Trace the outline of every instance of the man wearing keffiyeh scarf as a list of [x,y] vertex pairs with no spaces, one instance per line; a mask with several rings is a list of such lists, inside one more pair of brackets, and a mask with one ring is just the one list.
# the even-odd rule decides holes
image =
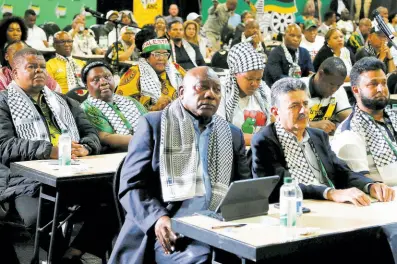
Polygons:
[[270,122],[270,89],[262,79],[264,67],[263,56],[255,50],[251,43],[241,43],[232,47],[228,55],[229,74],[224,78],[221,79],[222,89],[222,98],[218,113],[229,122],[242,129],[244,136],[246,145],[250,145],[252,134]]
[[[207,67],[198,67],[189,71],[184,79],[179,98],[162,111],[150,113],[141,118],[136,132],[129,145],[129,149],[121,175],[119,195],[120,200],[127,213],[126,219],[110,258],[109,264],[146,263],[207,263],[210,258],[210,247],[197,241],[179,241],[175,244],[177,238],[172,230],[170,218],[186,216],[201,210],[214,210],[224,196],[230,183],[236,180],[250,177],[242,133],[238,128],[230,124],[216,114],[221,95],[220,82],[214,71]],[[174,247],[180,243],[182,248]]]
[[308,118],[309,112],[308,103],[309,99],[303,82],[293,78],[285,78],[278,81],[273,85],[271,98],[272,104],[271,110],[276,119],[275,123],[269,125],[254,135],[251,146],[253,158],[252,172],[254,177],[264,177],[272,175],[280,175],[281,179],[278,186],[269,198],[271,203],[278,200],[283,177],[292,177],[298,182],[305,199],[326,199],[337,202],[349,202],[363,207],[371,204],[368,194],[380,201],[390,201],[394,199],[394,190],[382,183],[376,183],[362,174],[351,171],[343,161],[339,159],[331,149],[328,136],[324,131],[308,127]]
[[395,112],[386,108],[389,101],[389,93],[387,85],[384,64],[379,60],[373,57],[369,57],[359,60],[353,67],[351,74],[352,91],[357,101],[352,114],[339,127],[332,142],[333,149],[350,167],[354,171],[360,171],[370,178],[377,181],[381,181],[391,186],[397,185],[397,146],[396,142],[397,130],[397,116]]

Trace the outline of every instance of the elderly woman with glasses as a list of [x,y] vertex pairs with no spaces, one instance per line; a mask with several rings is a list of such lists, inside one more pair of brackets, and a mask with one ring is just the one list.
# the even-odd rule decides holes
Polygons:
[[163,109],[172,101],[178,97],[178,93],[177,89],[181,86],[185,72],[183,68],[177,64],[169,62],[170,52],[170,46],[167,39],[157,39],[154,31],[145,29],[136,34],[136,46],[141,52],[140,58],[138,64],[131,67],[121,78],[119,86],[116,92],[119,95],[130,96],[136,99],[150,111],[158,111]]

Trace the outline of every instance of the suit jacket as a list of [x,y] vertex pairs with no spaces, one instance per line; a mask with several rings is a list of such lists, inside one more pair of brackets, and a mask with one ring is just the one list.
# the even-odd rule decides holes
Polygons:
[[[283,150],[277,136],[274,124],[270,124],[254,135],[252,141],[251,146],[253,158],[252,171],[254,177],[263,177],[275,175],[280,175],[280,181],[269,198],[270,202],[277,202],[279,199],[279,193],[284,177],[290,177]],[[307,128],[307,131],[318,155],[324,166],[328,176],[337,189],[343,189],[351,187],[356,187],[361,190],[369,183],[374,182],[360,173],[356,173],[350,170],[344,161],[340,160],[331,149],[328,136],[324,131],[312,128]],[[327,187],[325,186],[299,184],[303,193],[304,199],[324,199],[323,193]]]
[[[138,127],[129,145],[129,150],[121,173],[119,195],[120,200],[124,208],[127,212],[126,218],[112,253],[109,263],[114,264],[132,263],[136,264],[141,263],[153,263],[154,233],[154,226],[157,220],[162,216],[167,215],[172,217],[176,210],[171,207],[178,207],[178,203],[165,203],[162,198],[159,167],[160,163],[159,159],[161,131],[161,112],[152,112],[142,117]],[[231,176],[231,182],[237,180],[250,178],[251,176],[245,153],[245,148],[243,136],[241,130],[230,124],[231,132],[232,130],[234,161]]]

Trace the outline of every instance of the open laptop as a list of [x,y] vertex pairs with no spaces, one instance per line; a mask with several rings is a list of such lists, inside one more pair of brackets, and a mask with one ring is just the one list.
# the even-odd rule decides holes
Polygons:
[[224,221],[230,221],[245,218],[253,217],[268,214],[269,204],[268,198],[279,181],[279,176],[270,176],[266,177],[244,180],[236,181],[232,182],[225,196],[215,211],[208,211],[198,212],[198,214],[206,215]]

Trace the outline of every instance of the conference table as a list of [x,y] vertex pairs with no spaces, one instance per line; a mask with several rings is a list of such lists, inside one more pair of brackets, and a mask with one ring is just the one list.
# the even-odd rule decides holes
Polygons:
[[[126,153],[115,153],[117,154],[96,155],[83,157],[72,161],[72,165],[68,166],[59,166],[57,160],[41,160],[27,161],[11,163],[10,168],[13,175],[20,175],[37,181],[41,183],[39,200],[37,224],[33,260],[38,264],[40,233],[51,223],[52,228],[50,233],[54,234],[60,223],[59,219],[60,205],[70,194],[74,195],[74,191],[80,186],[89,186],[94,183],[107,182],[111,181],[120,163],[126,155]],[[42,226],[41,224],[42,206],[44,200],[54,202],[54,210],[52,222],[48,223]],[[48,255],[48,264],[52,263],[55,236],[51,235],[50,244]]]
[[[327,248],[332,252],[339,250],[343,251],[342,245],[349,247],[351,252],[355,252],[353,248],[363,245],[370,245],[374,247],[379,247],[378,252],[381,250],[387,252],[391,249],[392,253],[387,256],[385,254],[381,256],[391,262],[385,260],[377,263],[394,263],[397,259],[397,200],[386,203],[376,202],[367,207],[357,207],[348,203],[337,203],[328,201],[310,200],[304,200],[304,207],[308,207],[312,212],[303,215],[299,220],[294,237],[286,236],[285,231],[279,225],[279,210],[270,204],[268,215],[226,222],[202,215],[196,215],[172,219],[172,227],[173,231],[188,237],[205,243],[236,255],[244,262],[248,261],[270,263],[287,263],[288,256],[293,255],[290,259],[297,263],[302,263],[308,256],[318,254],[327,253]],[[237,223],[247,225],[236,228],[228,228],[212,229],[215,227]],[[392,230],[392,235],[386,239],[379,240],[389,231]],[[364,255],[366,249],[357,249],[358,253],[362,250]],[[326,257],[320,263],[328,263]],[[390,237],[394,237],[394,241],[390,241]],[[391,247],[387,246],[389,240]]]

